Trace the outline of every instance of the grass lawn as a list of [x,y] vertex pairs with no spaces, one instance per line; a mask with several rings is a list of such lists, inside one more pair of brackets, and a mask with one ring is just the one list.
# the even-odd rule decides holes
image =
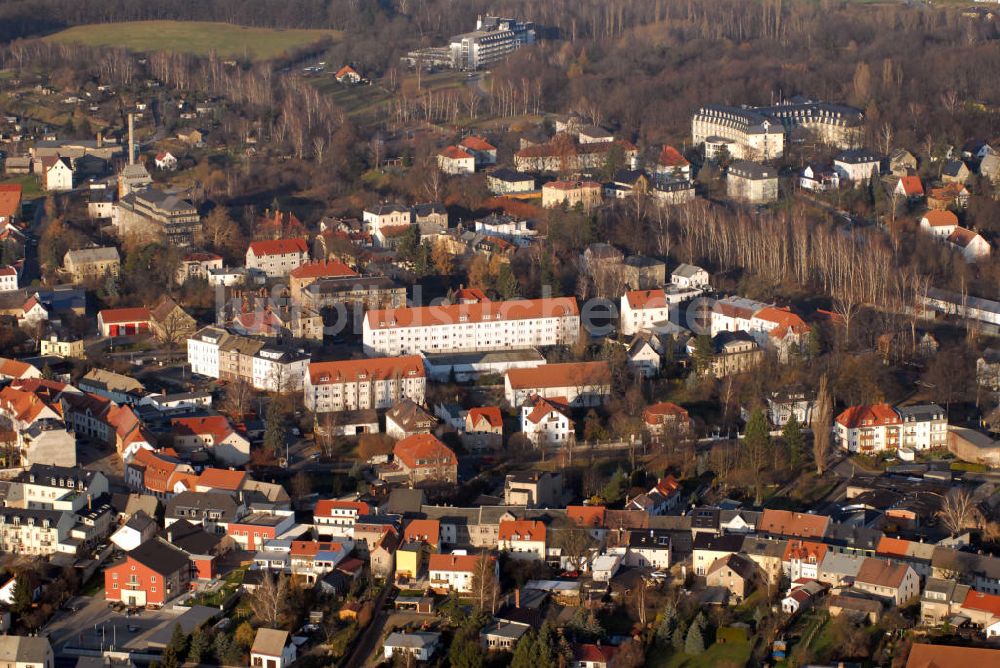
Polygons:
[[751,656],[751,645],[746,641],[736,641],[723,644],[716,643],[707,648],[704,653],[697,655],[688,655],[682,652],[652,648],[646,658],[646,666],[653,668],[714,668],[722,666],[745,666]]
[[22,187],[22,202],[37,199],[44,196],[44,191],[42,191],[38,177],[31,174],[28,174],[0,180],[0,184],[8,184],[19,183]]
[[253,28],[222,23],[190,21],[140,21],[121,23],[95,24],[76,26],[46,37],[48,41],[83,44],[89,46],[121,46],[134,51],[144,52],[166,50],[206,55],[213,51],[224,57],[241,57],[245,55],[257,60],[270,59],[328,36],[338,39],[341,35],[340,31],[315,29],[275,29]]

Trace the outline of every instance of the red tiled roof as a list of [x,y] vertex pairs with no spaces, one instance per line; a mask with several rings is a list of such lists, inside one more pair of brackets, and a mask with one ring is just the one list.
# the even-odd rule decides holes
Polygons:
[[15,379],[21,378],[30,372],[34,367],[24,362],[8,358],[0,357],[0,377]]
[[449,146],[439,151],[439,156],[452,160],[469,159],[473,159],[472,155],[457,146]]
[[311,385],[342,383],[351,383],[361,380],[367,381],[411,377],[425,377],[425,372],[422,357],[418,355],[407,355],[396,357],[375,358],[311,363],[308,370]]
[[335,260],[323,260],[325,261],[308,262],[298,267],[290,272],[289,276],[295,278],[321,278],[351,276],[358,276],[357,272],[342,262]]
[[897,588],[901,585],[908,566],[901,563],[895,563],[871,557],[868,557],[863,561],[855,579],[855,583],[860,583],[892,588]]
[[573,522],[576,526],[596,528],[603,527],[605,522],[606,510],[605,506],[567,506],[566,510],[567,518]]
[[431,434],[414,434],[398,441],[395,445],[393,451],[395,458],[403,462],[408,468],[412,469],[428,465],[424,464],[417,464],[418,460],[426,460],[430,459],[441,460],[437,464],[449,466],[457,464],[457,459],[453,451]]
[[160,457],[151,451],[141,448],[135,454],[129,465],[143,470],[143,485],[150,491],[162,493],[170,492],[170,480],[176,469],[176,464]]
[[953,212],[943,210],[927,211],[921,222],[926,221],[927,226],[934,227],[958,226],[958,218]]
[[426,542],[436,546],[440,539],[440,521],[432,519],[414,519],[409,522],[405,528],[403,537],[404,542],[417,541]]
[[969,668],[969,666],[981,666],[996,665],[1000,658],[1000,649],[922,644],[913,644],[905,668]]
[[330,499],[324,499],[318,501],[314,511],[314,516],[327,517],[332,515],[334,509],[354,509],[358,515],[365,515],[370,514],[371,510],[368,503],[359,501],[345,501]]
[[606,664],[610,665],[617,650],[614,646],[586,643],[588,644],[576,644],[572,645],[572,649],[574,661],[582,663],[583,665],[598,664]]
[[592,362],[577,362],[553,364],[547,364],[532,368],[511,369],[507,371],[507,378],[512,389],[553,388],[590,386],[597,385],[609,385],[611,378],[610,365],[605,361],[596,361]]
[[676,418],[685,421],[689,419],[689,415],[687,411],[678,405],[672,402],[664,401],[648,406],[644,412],[644,419],[647,424],[655,425],[664,422],[666,418]]
[[272,255],[281,255],[297,253],[308,254],[308,249],[305,239],[301,238],[296,238],[292,239],[261,240],[250,242],[249,249],[257,257]]
[[453,298],[453,302],[457,303],[466,302],[474,303],[490,301],[484,291],[478,288],[468,287],[463,287],[454,292]]
[[0,184],[0,218],[10,218],[15,214],[21,202],[22,194],[22,188],[21,184]]
[[180,417],[171,419],[171,429],[174,435],[186,436],[197,435],[197,436],[210,435],[216,443],[224,439],[235,430],[224,415],[201,417]]
[[663,289],[655,289],[651,290],[633,290],[626,292],[626,298],[627,302],[631,308],[636,310],[657,308],[661,309],[667,307],[666,296]]
[[17,276],[17,270],[15,267],[7,265],[9,266],[0,266],[0,276]]
[[460,142],[460,146],[467,148],[474,151],[495,151],[496,147],[491,144],[481,137],[472,135],[466,137]]
[[676,167],[681,168],[689,166],[689,161],[681,155],[679,151],[672,146],[668,145],[664,145],[659,158],[659,164],[668,167]]
[[222,260],[222,256],[208,252],[194,252],[186,255],[182,260],[186,262],[202,262]]
[[826,544],[809,541],[795,540],[788,540],[785,551],[783,555],[783,561],[790,561],[793,559],[818,563],[822,562],[828,548]]
[[469,410],[468,417],[473,427],[478,426],[481,421],[485,421],[489,427],[497,428],[502,426],[502,416],[499,408],[494,406],[486,407],[474,407]]
[[554,411],[569,417],[569,412],[568,403],[565,397],[555,397],[548,399],[535,395],[528,401],[534,402],[533,410],[527,415],[527,419],[534,424],[538,424]]
[[765,509],[757,526],[758,532],[812,538],[820,538],[825,534],[829,521],[829,517],[822,515],[816,515],[800,513],[785,510]]
[[1000,618],[1000,596],[981,592],[970,589],[961,607],[990,613],[995,618]]
[[150,310],[146,307],[136,307],[132,308],[104,309],[99,312],[99,316],[104,324],[142,322],[148,322],[150,319]]
[[450,324],[457,324],[461,322],[476,323],[488,320],[516,320],[563,317],[580,314],[575,297],[559,297],[559,298],[512,300],[496,302],[491,301],[474,303],[417,307],[404,307],[392,309],[371,310],[366,313],[367,325],[372,329],[382,329],[402,327],[417,327]]
[[783,338],[789,331],[800,335],[808,333],[811,329],[799,316],[786,307],[779,307],[769,306],[760,310],[754,314],[754,318],[775,323],[775,327],[769,331],[769,335],[779,338]]
[[213,468],[207,468],[202,471],[197,480],[198,485],[215,489],[229,491],[237,491],[241,489],[247,479],[248,475],[246,471],[237,471],[225,469]]
[[[435,554],[429,555],[428,570],[433,571],[442,571],[463,572],[470,573],[474,572],[481,556],[477,554],[470,555],[440,554]],[[488,556],[488,560],[494,560],[494,557]]]
[[518,158],[535,158],[556,157],[595,153],[606,153],[615,145],[619,146],[626,152],[633,152],[637,150],[634,144],[621,140],[606,142],[580,143],[575,139],[564,134],[559,134],[547,143],[530,146],[520,150],[514,156]]
[[966,228],[960,227],[956,227],[947,238],[947,241],[962,248],[965,248],[975,240],[979,235],[975,232]]
[[500,522],[499,529],[498,540],[505,541],[519,540],[524,541],[544,541],[546,538],[546,526],[542,521],[536,520],[505,520]]
[[879,542],[875,554],[900,557],[908,556],[911,541],[887,536],[882,536]]
[[913,175],[911,176],[905,176],[901,177],[899,182],[903,189],[905,195],[909,197],[913,197],[924,194],[924,189],[919,176]]
[[836,422],[849,429],[854,429],[863,426],[892,425],[901,423],[900,417],[892,407],[884,403],[877,404],[851,406],[837,416]]
[[360,75],[354,68],[349,65],[345,65],[339,69],[335,75],[335,79],[339,80],[345,76],[349,74],[354,74],[360,77]]

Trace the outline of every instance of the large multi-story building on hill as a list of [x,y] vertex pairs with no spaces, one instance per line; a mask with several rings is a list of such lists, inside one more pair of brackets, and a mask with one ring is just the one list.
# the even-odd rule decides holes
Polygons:
[[195,234],[200,224],[200,219],[196,207],[190,202],[177,195],[154,188],[148,188],[142,190],[134,191],[123,197],[113,208],[112,219],[119,236],[123,238],[134,235],[144,238],[164,240],[171,245],[185,247],[193,244]]
[[811,131],[821,142],[845,149],[854,148],[859,145],[864,116],[861,110],[844,105],[810,100],[794,99],[788,102],[766,107],[711,105],[702,106],[692,117],[692,140],[695,145],[705,145],[706,159],[716,159],[724,145],[731,158],[746,160],[771,160],[782,156],[788,135],[796,130]]

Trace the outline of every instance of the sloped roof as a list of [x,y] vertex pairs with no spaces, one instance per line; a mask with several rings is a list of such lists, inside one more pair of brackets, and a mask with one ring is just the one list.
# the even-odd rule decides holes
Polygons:
[[627,302],[631,308],[636,310],[657,308],[661,309],[667,307],[666,296],[663,289],[655,289],[651,290],[633,290],[626,292],[626,298]]
[[259,240],[251,242],[248,250],[253,252],[256,257],[272,255],[281,255],[297,253],[308,254],[308,249],[305,239],[301,238],[295,238],[293,239]]
[[474,151],[487,151],[496,150],[496,147],[491,144],[482,137],[474,135],[466,136],[460,143],[460,146],[467,148]]
[[457,459],[453,451],[431,434],[414,434],[398,441],[393,448],[394,457],[400,460],[408,467],[412,469],[418,467],[418,460],[438,459],[444,461],[438,462],[444,465],[457,465]]
[[891,562],[875,558],[868,558],[862,563],[854,582],[892,588],[898,588],[901,584],[908,568],[905,564]]
[[310,363],[308,370],[310,383],[314,385],[363,381],[386,380],[396,377],[400,378],[411,377],[425,377],[425,372],[422,357],[418,355],[405,355],[396,357],[374,358]]
[[945,210],[933,210],[925,213],[921,222],[925,222],[929,227],[949,227],[958,225],[958,218],[953,212]]
[[499,523],[499,529],[498,540],[505,541],[544,541],[546,538],[546,526],[542,521],[536,520],[504,520]]
[[392,309],[371,310],[366,313],[366,319],[371,329],[380,329],[410,327],[423,327],[450,324],[456,324],[461,322],[476,323],[488,320],[517,320],[543,318],[551,318],[580,315],[575,297],[511,300],[496,302],[491,301],[474,303],[418,307],[404,307]]
[[663,166],[670,167],[681,168],[689,166],[689,162],[675,147],[668,145],[664,145],[658,159],[659,164]]
[[523,389],[553,387],[559,388],[566,387],[596,385],[609,385],[611,380],[610,365],[605,361],[595,361],[593,362],[577,362],[553,364],[547,364],[532,368],[511,369],[507,371],[507,379],[513,389]]
[[488,426],[493,428],[502,427],[503,422],[501,413],[499,408],[495,406],[489,406],[485,407],[475,407],[470,409],[468,413],[468,419],[475,429],[483,420]]
[[870,426],[899,424],[901,420],[895,410],[887,404],[883,403],[851,406],[837,416],[836,422],[849,429],[854,429],[863,426]]
[[290,272],[289,276],[295,278],[322,278],[352,276],[358,276],[357,272],[352,269],[347,265],[337,260],[323,260],[303,264]]
[[472,155],[457,146],[452,145],[441,150],[438,155],[447,159],[453,160],[468,159],[473,159]]
[[22,196],[22,188],[21,184],[0,184],[0,217],[8,219],[14,215],[20,205]]
[[251,654],[260,654],[273,657],[280,657],[284,648],[288,644],[289,634],[287,631],[262,627],[258,629],[251,649]]
[[99,312],[99,316],[104,324],[110,324],[140,322],[144,322],[149,321],[151,316],[150,309],[143,307],[135,307],[131,308],[105,309]]

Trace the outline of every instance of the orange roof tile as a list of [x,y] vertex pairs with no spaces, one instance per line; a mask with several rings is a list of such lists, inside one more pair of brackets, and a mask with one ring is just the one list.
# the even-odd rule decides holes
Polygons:
[[883,555],[901,557],[905,557],[909,555],[910,545],[911,541],[887,536],[882,536],[878,544],[876,551],[876,555]]
[[533,405],[533,410],[527,415],[527,419],[534,424],[539,424],[551,413],[556,412],[569,417],[569,413],[568,402],[565,397],[555,397],[548,399],[541,397],[537,395],[533,395],[529,400]]
[[453,302],[457,303],[466,302],[474,303],[490,301],[484,291],[478,288],[468,287],[463,287],[454,292],[453,298]]
[[339,80],[345,76],[350,74],[354,74],[360,77],[360,75],[354,68],[349,65],[345,65],[339,69],[335,75],[335,79]]
[[468,415],[469,420],[475,428],[484,420],[489,427],[502,427],[502,415],[499,408],[494,406],[487,407],[475,407],[470,409]]
[[439,465],[451,466],[457,464],[457,459],[453,451],[431,434],[413,434],[397,442],[394,447],[393,452],[395,458],[403,462],[408,468],[413,469],[428,465],[419,463],[417,461],[436,460]]
[[498,540],[505,541],[545,541],[546,537],[546,526],[542,521],[536,520],[502,520],[499,525],[499,529]]
[[452,160],[469,159],[475,158],[470,154],[457,146],[452,145],[445,148],[439,152],[439,156]]
[[30,373],[34,367],[22,361],[3,357],[0,357],[0,377],[15,379],[21,378]]
[[850,406],[835,418],[837,423],[849,429],[853,429],[865,426],[892,425],[900,424],[901,420],[897,412],[890,405],[883,403],[877,404]]
[[901,584],[908,568],[906,564],[887,561],[880,559],[869,557],[863,561],[854,582],[893,588],[898,588]]
[[22,188],[21,184],[0,184],[0,218],[11,218],[16,212],[21,203],[22,193]]
[[419,307],[404,307],[392,309],[371,310],[366,313],[366,319],[370,329],[382,329],[402,327],[420,327],[463,323],[475,323],[491,320],[517,320],[560,317],[580,315],[575,297],[514,300]]
[[610,365],[604,361],[578,362],[552,364],[547,364],[532,368],[511,369],[507,371],[507,378],[512,389],[555,388],[591,386],[596,385],[609,385],[611,378]]
[[690,165],[689,161],[681,155],[679,151],[672,146],[664,145],[659,158],[659,164],[665,166],[682,168]]
[[667,307],[666,295],[663,289],[655,289],[653,290],[633,290],[626,292],[626,299],[629,307],[636,310],[647,309],[661,309]]
[[961,607],[990,613],[995,618],[1000,618],[1000,596],[992,594],[985,593],[970,589]]
[[970,244],[979,236],[978,233],[963,227],[956,227],[947,238],[947,241],[962,248],[966,248]]
[[174,435],[185,436],[201,436],[208,435],[212,437],[214,442],[218,442],[225,438],[234,431],[228,419],[220,415],[201,417],[180,417],[171,419],[171,428]]
[[647,424],[655,425],[660,424],[669,419],[678,419],[685,421],[689,419],[689,415],[687,411],[678,405],[672,402],[665,401],[650,405],[644,411],[644,419]]
[[789,540],[786,545],[785,551],[783,555],[783,561],[797,560],[818,563],[822,562],[829,547],[826,544],[809,541],[795,540]]
[[758,532],[801,537],[820,538],[824,535],[829,524],[830,518],[826,516],[800,513],[785,510],[765,509],[757,526]]
[[460,143],[460,146],[476,151],[493,151],[497,150],[496,147],[491,144],[482,137],[474,135],[466,136]]
[[[480,560],[481,555],[476,554],[468,555],[446,554],[439,554],[435,553],[430,555],[427,568],[431,571],[446,571],[471,573],[475,571],[476,567]],[[496,558],[489,556],[487,557],[491,562]]]
[[197,480],[197,485],[225,491],[237,491],[241,489],[247,480],[248,475],[246,471],[239,471],[215,468],[207,468],[202,471]]
[[904,176],[900,178],[900,183],[906,196],[913,197],[924,194],[924,189],[919,176],[913,175],[911,176]]
[[440,539],[440,521],[432,519],[412,519],[405,528],[403,536],[404,542],[417,541],[425,542],[433,545],[437,545]]
[[922,644],[913,644],[905,668],[967,668],[971,666],[981,666],[996,665],[1000,658],[1000,649]]
[[290,272],[289,276],[295,278],[322,278],[352,276],[357,276],[358,273],[342,262],[335,260],[323,260],[325,261],[308,262],[298,267]]
[[327,517],[333,515],[334,509],[354,509],[358,515],[365,515],[370,514],[371,510],[369,503],[358,501],[345,501],[330,499],[323,499],[318,501],[314,511],[314,516]]
[[566,509],[567,518],[579,527],[584,527],[599,528],[604,526],[606,511],[605,506],[568,506]]
[[341,383],[351,383],[359,381],[386,380],[393,378],[424,377],[425,373],[422,357],[418,355],[405,355],[397,357],[375,358],[311,363],[308,370],[310,383],[314,385]]
[[958,225],[958,218],[953,212],[944,210],[927,211],[921,222],[926,221],[926,224],[931,227],[946,227]]
[[150,319],[150,312],[149,308],[143,307],[135,307],[133,308],[103,309],[99,312],[99,316],[104,324],[143,322],[148,322]]
[[261,240],[250,242],[249,249],[257,257],[272,255],[281,255],[297,253],[308,254],[308,249],[305,239],[301,238],[296,238],[292,239]]

